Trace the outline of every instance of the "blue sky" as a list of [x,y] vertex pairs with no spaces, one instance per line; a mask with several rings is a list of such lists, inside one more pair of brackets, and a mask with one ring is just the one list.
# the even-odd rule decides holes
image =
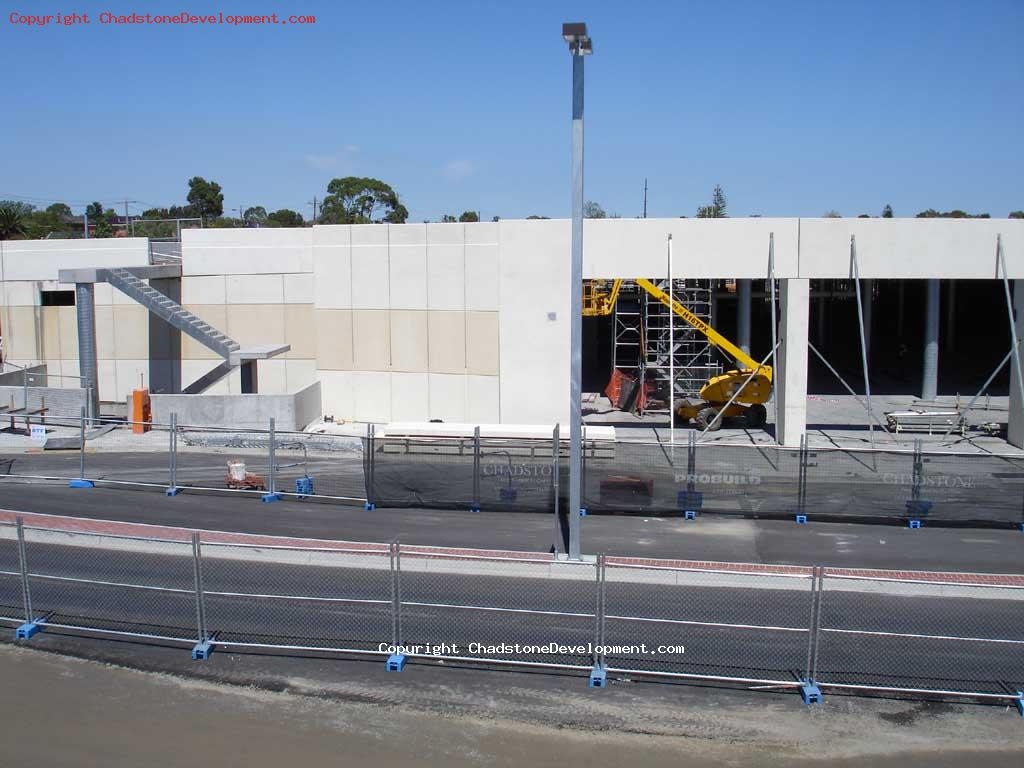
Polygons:
[[[998,217],[1024,207],[1021,149],[1024,1],[889,0],[885,2],[403,2],[375,3],[268,2],[80,3],[76,9],[34,0],[7,7],[0,21],[0,58],[5,70],[0,195],[71,201],[134,199],[133,209],[184,202],[187,178],[198,174],[223,185],[226,209],[256,204],[310,213],[309,203],[337,175],[376,176],[395,186],[416,222],[472,208],[490,216],[568,215],[570,58],[559,35],[562,20],[585,20],[595,41],[595,54],[587,60],[586,195],[623,216],[640,215],[644,176],[649,178],[649,216],[691,215],[721,183],[733,215],[816,216],[834,208],[845,216],[878,212],[889,202],[899,217],[930,207],[987,211]],[[316,25],[267,27],[104,27],[95,18],[100,11],[315,14]],[[10,11],[39,14],[73,10],[91,14],[90,26],[30,28],[10,24]]]

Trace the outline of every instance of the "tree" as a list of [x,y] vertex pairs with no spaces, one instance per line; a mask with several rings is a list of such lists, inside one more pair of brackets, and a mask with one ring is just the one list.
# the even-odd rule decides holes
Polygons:
[[726,197],[720,185],[716,185],[713,191],[711,204],[699,207],[696,214],[696,218],[723,218],[728,217]]
[[197,176],[188,180],[189,191],[186,199],[194,211],[193,215],[205,219],[212,219],[223,215],[223,202],[224,198],[219,184]]
[[832,209],[827,211],[823,214],[823,218],[842,218],[841,214],[835,209]]
[[534,215],[527,216],[527,220],[546,220],[550,218],[550,217],[539,215],[534,214]]
[[934,209],[930,208],[917,214],[915,218],[947,218],[986,219],[990,218],[990,213],[970,214],[960,209],[956,209],[946,212],[940,212]]
[[8,240],[23,236],[25,235],[27,230],[26,219],[23,208],[9,205],[5,204],[0,205],[0,240]]
[[1009,213],[1008,218],[1017,219],[1024,219],[1024,211],[1020,210],[1016,210],[1018,211],[1013,211]]
[[886,204],[883,209],[882,214],[882,218],[893,218],[893,210],[890,204]]
[[408,217],[408,212],[391,186],[377,179],[358,177],[334,178],[327,187],[328,194],[323,201],[320,218],[320,223],[347,224],[374,223],[404,223]]
[[715,212],[715,217],[720,218],[727,217],[727,202],[723,191],[720,185],[716,185],[713,191],[712,202],[712,206]]
[[459,222],[468,223],[474,223],[480,221],[479,213],[475,211],[464,211],[459,217]]
[[457,221],[456,216],[449,214],[444,214],[441,219],[441,223],[456,223]]
[[583,214],[584,218],[593,219],[602,219],[607,218],[607,214],[601,205],[597,202],[588,200],[584,203],[583,210]]
[[260,227],[265,225],[268,217],[268,215],[264,207],[260,206],[256,206],[245,209],[242,217],[246,226],[255,227]]
[[86,208],[85,214],[89,221],[93,223],[98,222],[103,216],[104,211],[101,203],[97,201],[89,204]]
[[61,203],[53,203],[45,209],[45,212],[62,220],[63,218],[72,216],[71,208],[67,204]]
[[267,215],[266,225],[272,227],[302,227],[305,223],[302,215],[297,212],[290,209],[280,209]]

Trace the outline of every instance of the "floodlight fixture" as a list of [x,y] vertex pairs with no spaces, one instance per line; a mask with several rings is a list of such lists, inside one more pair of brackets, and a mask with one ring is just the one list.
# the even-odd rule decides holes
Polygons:
[[593,51],[591,38],[587,34],[586,24],[581,22],[575,23],[564,23],[562,26],[562,35],[564,40],[568,43],[570,51],[574,54],[583,55],[590,55]]

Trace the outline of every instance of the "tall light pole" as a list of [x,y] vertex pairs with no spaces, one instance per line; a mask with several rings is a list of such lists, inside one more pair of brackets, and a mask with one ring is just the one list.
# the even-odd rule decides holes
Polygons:
[[570,370],[570,415],[569,498],[569,559],[580,560],[580,521],[582,466],[582,277],[583,245],[583,131],[584,96],[584,56],[592,53],[592,42],[583,23],[565,23],[562,28],[563,39],[568,43],[573,62],[571,191],[572,209],[570,334],[571,357]]

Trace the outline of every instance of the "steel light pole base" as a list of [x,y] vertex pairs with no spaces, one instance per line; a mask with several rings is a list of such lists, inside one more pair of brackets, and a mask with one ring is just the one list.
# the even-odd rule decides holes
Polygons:
[[589,677],[588,688],[605,688],[607,683],[607,673],[605,668],[601,665],[595,665],[592,669]]
[[800,692],[803,703],[807,705],[822,703],[823,699],[820,689],[813,680],[805,680],[800,687]]
[[68,488],[94,488],[96,484],[92,481],[83,479],[76,479],[69,481]]
[[193,648],[191,654],[193,660],[208,660],[214,651],[215,649],[215,645],[212,641],[208,640],[196,644]]
[[407,660],[407,655],[397,653],[390,655],[386,662],[386,672],[402,672]]
[[27,622],[17,627],[15,634],[15,640],[27,640],[31,638],[36,634],[43,631],[44,627],[36,622]]
[[281,501],[283,497],[281,493],[273,492],[275,493],[266,493],[261,496],[261,501],[264,503],[270,503],[274,502]]

